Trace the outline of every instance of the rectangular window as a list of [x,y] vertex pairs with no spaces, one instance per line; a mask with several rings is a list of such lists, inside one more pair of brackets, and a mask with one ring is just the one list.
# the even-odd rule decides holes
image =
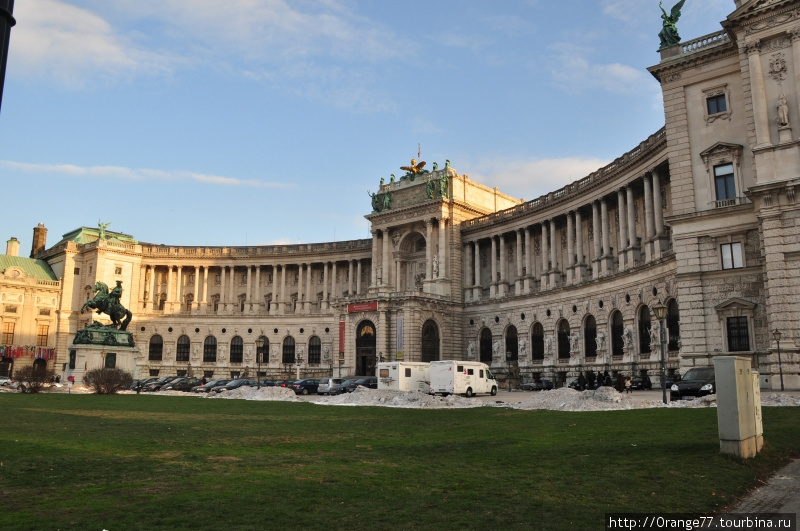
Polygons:
[[743,265],[742,243],[721,244],[722,269],[732,269],[745,267]]
[[464,372],[464,367],[462,366],[457,366],[457,372]]
[[3,324],[2,335],[2,344],[7,345],[12,345],[14,342],[14,336],[15,322],[8,322]]
[[78,267],[74,268],[74,275],[79,275],[80,273],[80,268],[76,268]]
[[714,96],[707,98],[707,105],[708,115],[711,115],[726,112],[727,108],[725,94],[722,95]]
[[714,169],[716,196],[718,201],[736,198],[736,191],[734,177],[733,164],[722,164],[724,165],[715,166]]
[[39,315],[42,316],[50,316],[51,314],[51,310],[49,309],[40,309],[39,311]]
[[112,353],[110,352],[105,355],[105,368],[108,369],[112,369],[116,368],[116,353]]
[[120,266],[116,266],[115,269],[115,275],[122,275],[122,267]]
[[[411,376],[411,369],[409,368],[405,368],[405,377],[410,378]],[[388,371],[386,372],[388,373]],[[386,375],[388,376],[388,374]]]
[[47,346],[48,342],[49,325],[37,325],[37,341],[36,346]]
[[749,339],[749,335],[747,317],[742,316],[740,317],[729,317],[727,320],[728,351],[733,352],[750,351]]
[[470,375],[474,375],[474,369],[471,369],[471,368],[467,370],[467,374]]

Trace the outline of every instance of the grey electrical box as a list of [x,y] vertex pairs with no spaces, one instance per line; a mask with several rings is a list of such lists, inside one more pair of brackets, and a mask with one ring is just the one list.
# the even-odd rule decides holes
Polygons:
[[718,425],[721,451],[744,458],[754,457],[763,448],[763,433],[759,379],[758,372],[752,369],[750,357],[723,356],[714,358],[716,388],[718,412]]

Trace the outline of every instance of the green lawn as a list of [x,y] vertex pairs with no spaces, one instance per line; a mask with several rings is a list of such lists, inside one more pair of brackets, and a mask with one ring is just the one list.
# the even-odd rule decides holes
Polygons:
[[761,456],[745,462],[719,455],[716,409],[644,410],[612,412],[573,413],[486,408],[459,410],[427,410],[318,406],[307,403],[262,402],[150,396],[38,395],[0,394],[0,460],[1,530],[284,529],[489,529],[586,530],[604,528],[603,515],[608,512],[716,512],[792,457],[800,456],[800,408],[764,408],[766,447]]

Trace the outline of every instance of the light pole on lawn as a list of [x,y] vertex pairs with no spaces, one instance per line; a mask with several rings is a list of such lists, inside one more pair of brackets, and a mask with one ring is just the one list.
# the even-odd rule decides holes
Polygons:
[[263,337],[259,337],[255,342],[257,348],[256,352],[257,362],[257,374],[256,378],[257,382],[257,388],[260,389],[260,371],[261,359],[263,355],[264,339]]
[[785,391],[782,371],[782,366],[780,346],[780,340],[782,336],[781,332],[776,328],[774,332],[773,331],[773,336],[777,343],[778,356],[779,366],[779,370],[781,387],[781,391]]
[[665,328],[664,319],[666,315],[667,308],[659,301],[652,309],[659,323],[660,333],[661,361],[661,377],[660,375],[662,390],[662,399],[664,404],[668,403],[667,398],[666,380],[665,371]]

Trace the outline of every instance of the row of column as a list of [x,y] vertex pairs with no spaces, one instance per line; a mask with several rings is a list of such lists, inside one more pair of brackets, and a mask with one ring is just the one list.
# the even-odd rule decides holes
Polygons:
[[[390,288],[394,291],[402,291],[402,270],[403,260],[399,257],[394,257],[392,251],[392,235],[390,229],[372,229],[372,263],[370,288]],[[425,280],[433,280],[446,278],[447,268],[448,226],[449,218],[443,216],[425,220],[426,258]],[[437,222],[436,228],[438,245],[434,245],[434,222]]]
[[[658,258],[668,246],[666,238],[660,176],[655,170],[643,176],[644,219],[644,245],[640,247],[635,218],[634,188],[629,184],[617,190],[617,211],[619,216],[616,257],[612,255],[608,197],[591,203],[593,233],[591,269],[591,278],[595,279],[634,267],[641,262],[643,253],[646,264]],[[531,245],[531,227],[516,229],[516,274],[513,281],[516,294],[531,293],[535,288],[535,280],[539,279],[539,290],[555,289],[563,284],[572,285],[589,279],[583,236],[583,211],[579,208],[567,212],[561,226],[566,225],[566,264],[559,264],[559,258],[556,217],[540,222],[541,241],[539,262],[534,261]],[[506,276],[508,270],[505,233],[490,237],[491,248],[489,298],[498,298],[508,295],[510,283]],[[482,296],[480,253],[481,241],[477,239],[465,244],[465,299],[479,300]]]
[[[210,303],[216,302],[218,312],[232,312],[243,304],[245,313],[263,313],[265,309],[271,315],[286,314],[286,305],[291,302],[287,297],[287,270],[292,269],[297,273],[297,303],[294,312],[309,313],[317,299],[312,297],[312,266],[319,262],[302,262],[295,264],[229,266],[223,265],[190,267],[170,265],[142,265],[142,278],[147,280],[149,271],[149,282],[144,282],[140,295],[143,305],[152,300],[152,308],[156,309],[160,303],[161,289],[157,273],[158,269],[167,268],[165,311],[174,312],[181,310],[205,312]],[[338,297],[336,281],[338,262],[322,262],[322,297],[319,310],[328,310],[331,297]],[[347,260],[348,273],[347,290],[344,296],[361,294],[362,259]],[[267,293],[262,293],[262,267],[268,268],[274,277],[265,283],[272,286]],[[219,272],[219,291],[211,294],[210,272]],[[187,289],[192,285],[184,280],[185,268],[194,272],[193,289]],[[238,285],[244,287],[244,293],[237,293],[236,274],[246,275],[244,281]],[[272,297],[268,308],[265,298],[268,294]],[[217,300],[210,300],[209,296],[214,296]]]

